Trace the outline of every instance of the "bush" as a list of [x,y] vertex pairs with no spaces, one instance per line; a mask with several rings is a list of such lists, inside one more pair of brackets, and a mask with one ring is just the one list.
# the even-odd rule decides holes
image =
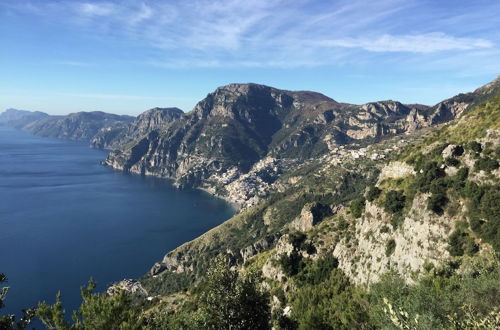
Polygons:
[[[0,329],[5,330],[18,330],[27,328],[31,321],[35,315],[35,309],[27,309],[22,311],[23,316],[16,322],[16,315],[6,315],[4,316],[0,315]],[[8,291],[10,287],[0,287],[0,309],[4,307],[4,301]],[[8,281],[6,275],[0,272],[0,284]]]
[[53,305],[49,305],[44,302],[40,303],[37,310],[37,315],[48,329],[133,329],[140,328],[142,321],[139,311],[131,306],[132,302],[131,298],[126,292],[122,291],[110,297],[104,294],[93,293],[95,286],[94,282],[90,280],[88,286],[81,288],[82,303],[79,309],[73,313],[73,324],[70,324],[65,317],[65,312],[62,305],[60,292],[56,297],[56,303]]
[[396,246],[396,243],[394,239],[392,239],[388,241],[386,247],[386,256],[388,257],[393,254],[394,251]]
[[481,153],[482,149],[482,148],[481,144],[476,141],[471,141],[468,143],[467,144],[466,148],[476,153]]
[[434,193],[430,196],[429,197],[427,201],[427,209],[430,210],[439,215],[442,215],[444,211],[443,208],[448,202],[449,201],[445,193],[438,192],[440,193]]
[[285,254],[280,257],[279,262],[281,266],[281,267],[287,276],[293,276],[295,275],[303,268],[304,264],[302,257],[296,250],[293,250],[290,255]]
[[368,202],[372,202],[377,198],[378,198],[382,191],[378,187],[374,186],[371,186],[368,191],[366,195],[366,200],[370,201]]
[[366,308],[363,303],[363,297],[354,286],[350,284],[349,280],[340,269],[333,269],[324,280],[314,285],[304,285],[299,287],[292,297],[292,318],[298,323],[298,329],[358,329],[365,328],[368,323],[368,316]]
[[445,164],[449,166],[456,166],[460,164],[459,160],[455,158],[451,157],[450,157],[445,160]]
[[406,198],[402,190],[392,190],[388,192],[387,192],[384,203],[384,208],[386,211],[394,214],[402,211],[405,205],[405,202]]
[[356,218],[360,218],[363,213],[365,206],[365,199],[361,197],[350,202],[350,208],[352,215]]
[[296,280],[301,286],[310,284],[315,285],[320,283],[326,280],[332,270],[338,268],[338,261],[332,254],[328,254],[323,257],[312,263],[308,263],[301,272],[297,275]]
[[487,172],[493,171],[499,167],[499,164],[497,160],[487,157],[482,157],[484,158],[479,158],[475,163],[474,168],[477,172],[483,170]]
[[431,162],[425,163],[422,169],[422,173],[418,172],[415,180],[415,184],[418,190],[423,193],[428,192],[432,183],[436,180],[445,176],[444,170],[439,167],[438,162]]
[[[493,263],[484,264],[480,263],[474,265],[470,271],[457,271],[456,265],[450,264],[430,271],[428,275],[422,278],[415,284],[408,284],[399,277],[392,275],[385,275],[380,282],[373,285],[370,290],[369,303],[370,319],[375,329],[471,329],[475,327],[457,327],[455,321],[462,321],[467,318],[467,314],[462,312],[463,305],[474,306],[476,317],[481,318],[486,316],[498,309],[498,280],[500,273],[497,260]],[[407,318],[404,326],[395,324],[396,319],[403,322],[402,318]],[[418,323],[406,326],[408,321]],[[391,308],[395,313],[390,313]]]
[[301,232],[293,232],[289,234],[288,241],[293,247],[300,250],[307,237],[306,234],[305,234]]

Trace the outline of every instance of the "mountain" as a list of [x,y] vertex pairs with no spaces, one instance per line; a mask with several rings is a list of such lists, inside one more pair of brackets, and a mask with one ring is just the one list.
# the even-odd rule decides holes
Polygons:
[[112,149],[121,145],[126,145],[142,137],[151,131],[159,129],[184,115],[183,111],[177,108],[154,108],[144,112],[128,124],[121,126],[111,127],[105,127],[101,128],[91,141],[91,145],[97,148]]
[[99,111],[83,112],[73,113],[66,116],[50,116],[25,125],[23,128],[32,133],[41,136],[68,139],[74,140],[89,141],[103,128],[112,128],[118,126],[124,126],[132,121],[134,117],[128,116],[111,114]]
[[1,113],[0,114],[0,125],[4,125],[11,126],[17,128],[21,128],[32,122],[48,117],[49,115],[45,113],[37,111],[33,112],[33,111],[22,110],[12,109],[8,109]]
[[136,135],[131,128],[123,136],[131,136],[135,139],[119,139],[110,144],[114,149],[103,163],[118,169],[135,173],[171,178],[180,186],[199,187],[241,205],[256,203],[255,193],[244,194],[238,193],[246,182],[264,167],[276,168],[276,172],[284,171],[291,164],[332,153],[345,146],[362,146],[374,143],[386,137],[413,131],[449,121],[463,114],[467,109],[498,89],[498,80],[469,94],[462,94],[431,107],[420,105],[406,105],[392,100],[356,105],[341,103],[319,93],[304,91],[288,91],[257,84],[232,84],[218,88],[197,104],[193,110],[153,128],[147,126]]
[[[159,296],[155,311],[159,313],[191,313],[214,257],[222,254],[240,274],[261,273],[261,286],[270,292],[274,326],[281,329],[297,328],[385,328],[448,328],[454,323],[459,328],[474,328],[480,324],[496,324],[498,315],[500,200],[500,90],[495,88],[498,80],[471,93],[457,96],[430,107],[405,106],[392,102],[373,103],[357,107],[358,113],[380,114],[379,125],[391,125],[405,133],[360,146],[359,142],[330,150],[327,154],[295,164],[265,183],[254,179],[257,188],[266,183],[269,194],[253,205],[241,210],[230,220],[170,252],[135,284],[151,296]],[[251,111],[233,100],[233,107],[215,105],[210,94],[206,104],[203,100],[184,120],[208,120],[215,110],[219,120],[228,117],[227,124]],[[405,119],[412,112],[427,120],[421,129],[401,125],[391,115]],[[342,115],[352,119],[351,107],[313,94],[315,100],[326,107],[337,106],[343,109]],[[150,135],[148,139],[156,139],[174,128],[172,122],[160,135]],[[289,111],[297,115],[292,108],[276,106],[276,113]],[[309,108],[298,115],[309,118],[314,111]],[[445,125],[431,126],[444,119],[454,117]],[[252,135],[253,142],[264,137]],[[208,129],[203,125],[200,134]]]
[[[134,120],[114,126],[102,125],[91,141],[97,147],[113,148],[104,163],[124,171],[173,178],[180,185],[202,188],[236,203],[241,207],[231,219],[169,252],[138,280],[124,280],[111,286],[105,295],[91,295],[91,285],[84,297],[101,308],[125,311],[126,323],[153,329],[246,328],[271,329],[497,329],[500,324],[500,262],[500,78],[470,93],[460,94],[430,107],[418,104],[408,105],[389,100],[358,105],[340,103],[321,94],[303,91],[287,91],[255,84],[233,84],[217,88],[186,114],[174,108],[148,110]],[[63,318],[62,308],[59,302],[50,309],[44,306],[47,316]],[[63,118],[37,121],[34,126],[43,127],[44,121],[60,121],[51,127],[68,127]],[[92,321],[107,322],[111,312],[96,316]]]

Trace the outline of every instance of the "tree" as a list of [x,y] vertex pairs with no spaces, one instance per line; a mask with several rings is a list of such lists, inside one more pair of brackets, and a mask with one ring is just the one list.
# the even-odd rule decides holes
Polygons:
[[[33,318],[35,313],[33,309],[25,309],[27,310],[22,310],[23,316],[17,323],[16,321],[16,317],[13,315],[0,316],[0,329],[4,330],[17,329],[25,329],[30,323]],[[4,307],[4,301],[10,287],[0,287],[0,309]],[[5,274],[0,273],[0,283],[6,283],[8,280]]]
[[116,294],[109,296],[102,294],[93,293],[95,286],[94,282],[90,279],[88,286],[81,288],[82,303],[79,309],[73,312],[72,317],[73,323],[68,322],[65,318],[65,312],[62,305],[60,292],[56,296],[56,303],[53,305],[49,305],[44,302],[39,303],[37,311],[37,315],[48,329],[61,329],[65,330],[74,329],[137,329],[141,327],[142,320],[138,311],[131,307],[131,297],[122,290]]
[[224,257],[216,257],[215,264],[208,272],[208,280],[201,293],[198,302],[202,328],[207,329],[270,329],[270,316],[269,299],[268,294],[258,289],[258,276],[254,273],[243,276],[236,271],[230,269],[227,262]]

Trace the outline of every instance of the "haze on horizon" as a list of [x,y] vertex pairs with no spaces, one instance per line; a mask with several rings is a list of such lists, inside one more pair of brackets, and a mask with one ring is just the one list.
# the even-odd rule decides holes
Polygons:
[[291,3],[283,0],[171,1],[67,1],[3,0],[0,4],[0,37],[2,48],[0,55],[0,109],[13,108],[44,111],[53,114],[96,110],[135,115],[149,108],[176,106],[188,112],[201,99],[218,86],[236,82],[255,82],[283,89],[318,91],[341,102],[361,104],[371,101],[392,99],[407,103],[421,103],[431,105],[461,92],[469,92],[500,75],[498,20],[500,13],[500,1],[488,0],[459,4],[455,1],[388,0],[373,2],[357,0],[336,1],[302,0]]

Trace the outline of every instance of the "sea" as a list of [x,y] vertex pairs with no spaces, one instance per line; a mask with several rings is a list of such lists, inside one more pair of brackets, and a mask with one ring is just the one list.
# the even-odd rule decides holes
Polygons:
[[36,306],[39,301],[53,303],[57,292],[61,292],[63,304],[68,313],[80,305],[80,287],[87,284],[91,277],[96,283],[96,291],[104,291],[111,283],[128,278],[137,278],[148,272],[154,262],[161,260],[165,254],[183,243],[193,239],[231,217],[235,211],[231,205],[200,190],[180,190],[174,187],[169,180],[128,174],[101,165],[101,161],[106,158],[106,151],[89,148],[88,143],[34,136],[27,132],[0,126],[0,273],[4,273],[8,279],[6,286],[10,287],[0,315],[11,313],[19,315],[22,309]]

